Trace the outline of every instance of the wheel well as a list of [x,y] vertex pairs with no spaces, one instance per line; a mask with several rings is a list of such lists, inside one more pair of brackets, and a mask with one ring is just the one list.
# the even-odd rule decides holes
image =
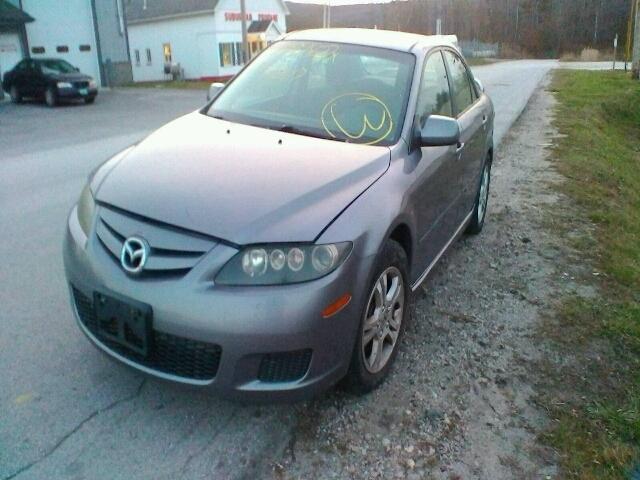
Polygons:
[[409,227],[405,224],[400,224],[393,230],[389,238],[399,243],[405,251],[409,265],[411,265],[412,247],[411,233]]

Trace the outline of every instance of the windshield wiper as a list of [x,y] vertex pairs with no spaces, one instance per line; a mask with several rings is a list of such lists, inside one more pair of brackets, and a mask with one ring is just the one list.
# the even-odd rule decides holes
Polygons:
[[282,132],[289,133],[311,137],[344,142],[346,140],[337,138],[331,137],[300,128],[289,124],[284,124],[279,127],[275,127],[272,129]]

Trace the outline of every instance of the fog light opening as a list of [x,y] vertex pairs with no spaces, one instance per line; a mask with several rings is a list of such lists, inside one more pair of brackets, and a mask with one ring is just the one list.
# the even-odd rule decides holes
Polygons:
[[351,294],[346,293],[324,309],[322,312],[322,318],[328,318],[338,313],[349,304],[352,298]]

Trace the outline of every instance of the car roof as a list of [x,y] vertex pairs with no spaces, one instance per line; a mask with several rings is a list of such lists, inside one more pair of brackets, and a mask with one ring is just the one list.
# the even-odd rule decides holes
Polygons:
[[289,33],[283,36],[283,40],[304,40],[334,42],[385,48],[408,52],[417,47],[450,46],[458,49],[457,37],[453,35],[433,35],[429,36],[404,32],[372,29],[354,28],[331,28],[327,29],[317,29],[303,30]]
[[39,62],[52,61],[64,61],[68,63],[70,62],[60,58],[50,57],[39,57],[37,58],[30,58],[30,60],[32,60],[37,63]]

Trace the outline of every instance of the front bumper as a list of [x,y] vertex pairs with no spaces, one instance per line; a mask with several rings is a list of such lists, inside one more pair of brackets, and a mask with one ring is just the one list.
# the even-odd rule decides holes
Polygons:
[[70,88],[57,88],[57,95],[59,99],[74,99],[95,98],[98,94],[97,88],[80,88],[72,87]]
[[[238,250],[220,242],[183,276],[138,278],[127,275],[95,233],[95,225],[88,239],[81,230],[74,207],[69,217],[63,251],[65,269],[71,292],[72,306],[80,328],[94,345],[110,356],[140,371],[164,379],[214,390],[227,397],[238,397],[263,401],[304,399],[333,385],[347,373],[364,299],[357,287],[364,291],[373,259],[359,257],[354,249],[344,264],[331,274],[318,280],[297,285],[256,287],[217,287],[212,280],[216,273]],[[197,378],[176,374],[181,369],[158,368],[112,346],[93,331],[79,307],[78,300],[91,301],[95,292],[133,299],[153,307],[153,333],[174,343],[216,346],[220,348],[218,365],[213,378]],[[322,318],[321,311],[348,291],[354,297],[343,310],[329,318]],[[170,361],[182,361],[173,349]]]

